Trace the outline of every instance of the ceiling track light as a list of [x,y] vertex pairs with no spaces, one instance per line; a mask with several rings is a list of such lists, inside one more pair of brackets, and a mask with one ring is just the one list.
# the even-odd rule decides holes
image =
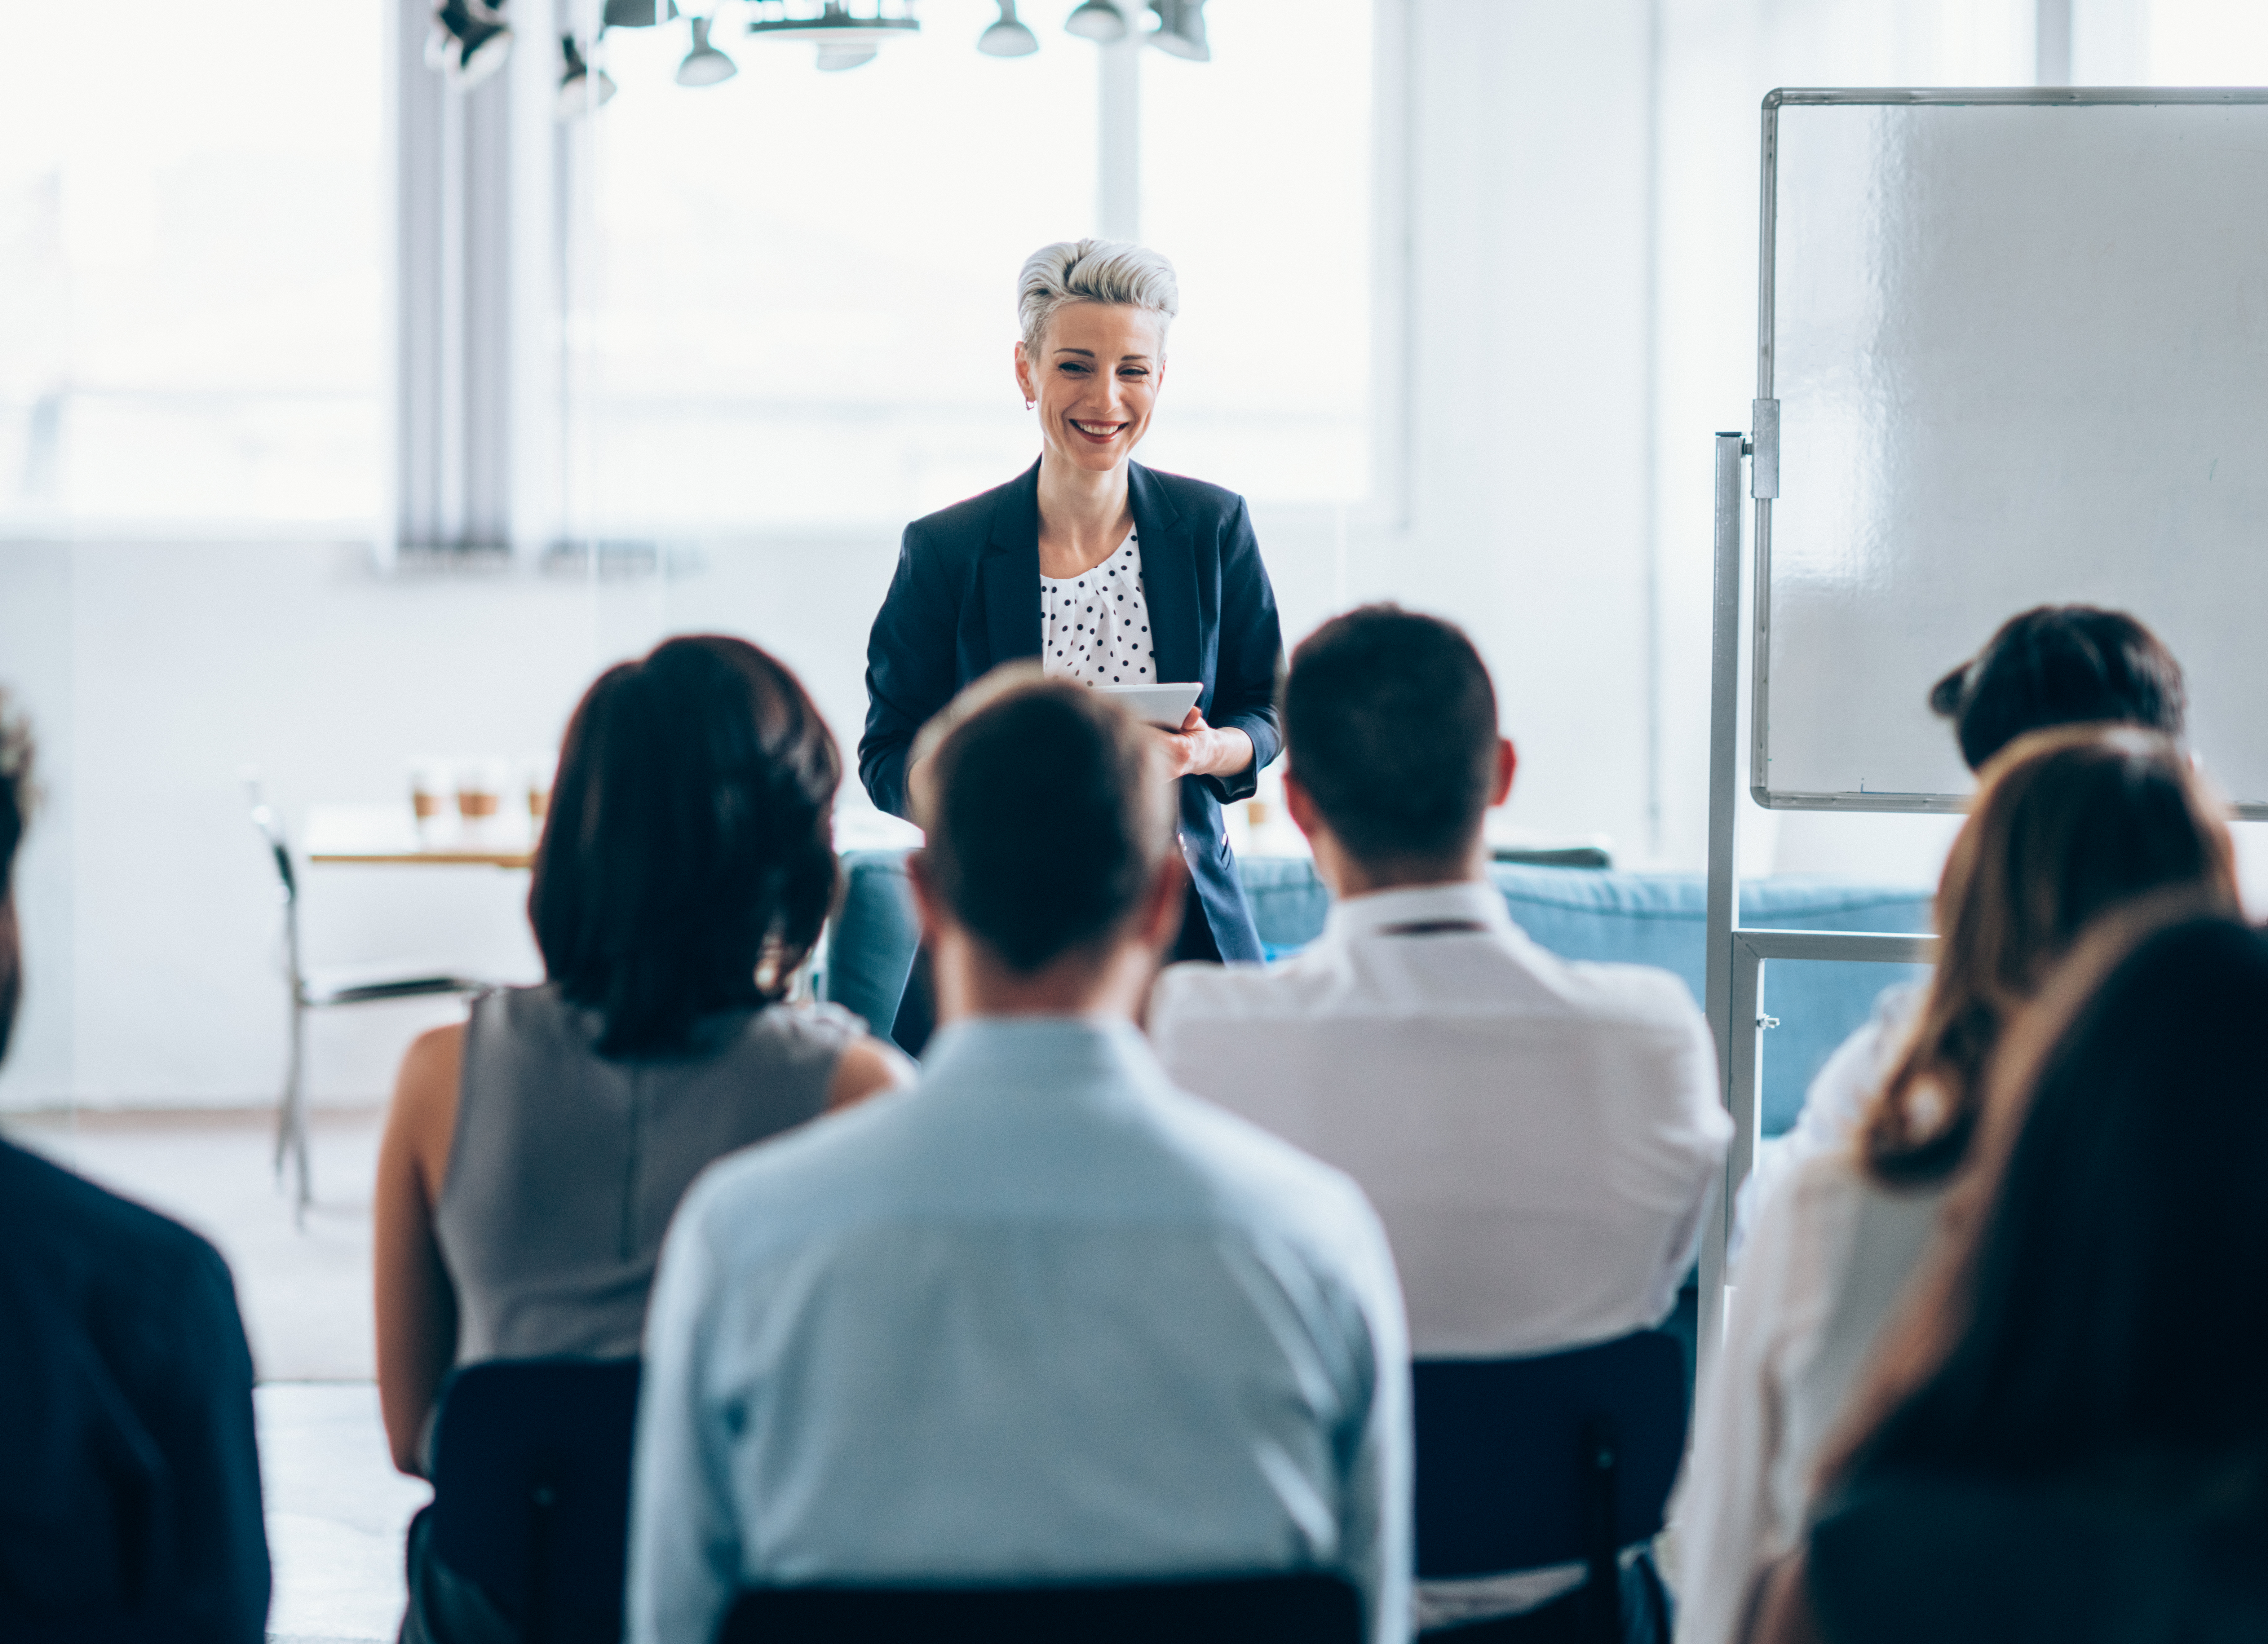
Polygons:
[[997,57],[1015,57],[1031,55],[1039,49],[1039,41],[1031,30],[1019,20],[1016,14],[1016,0],[998,0],[999,18],[980,33],[976,48],[983,54]]
[[1111,0],[1083,0],[1065,18],[1064,28],[1067,33],[1101,44],[1112,44],[1124,40],[1130,33],[1130,26],[1123,11]]
[[615,96],[617,87],[609,75],[589,63],[572,33],[561,36],[561,48],[564,68],[555,104],[555,116],[561,123],[571,122],[597,110]]
[[1211,62],[1211,55],[1206,27],[1203,14],[1204,0],[1149,0],[1150,9],[1158,15],[1159,24],[1145,36],[1147,43],[1172,55],[1190,61]]
[[731,78],[738,73],[737,66],[730,57],[710,42],[713,18],[696,16],[690,19],[692,48],[678,67],[674,77],[677,85],[691,87],[713,85]]
[[453,87],[469,92],[500,69],[509,55],[513,33],[498,11],[478,0],[445,0],[434,9],[432,29],[427,39],[425,59],[428,67],[443,72]]
[[824,72],[852,69],[872,60],[883,43],[919,32],[920,25],[913,14],[912,0],[821,0],[815,9],[811,0],[755,0],[747,32],[751,37],[809,42],[817,48],[816,66]]

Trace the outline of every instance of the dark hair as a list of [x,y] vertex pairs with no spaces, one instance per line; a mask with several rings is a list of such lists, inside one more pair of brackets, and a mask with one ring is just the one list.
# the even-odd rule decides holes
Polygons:
[[28,727],[12,717],[5,693],[0,693],[0,1057],[5,1056],[21,994],[21,960],[20,934],[13,894],[13,865],[33,803],[33,748]]
[[2268,1461],[2268,1401],[2260,1397],[2260,1321],[2268,1316],[2268,1198],[2259,1191],[2260,1160],[2268,1157],[2268,940],[2230,917],[2158,911],[2100,932],[2025,1025],[1992,1097],[1991,1153],[1999,1167],[1978,1179],[1955,1214],[1953,1251],[1916,1297],[1914,1314],[1867,1390],[1879,1418],[1857,1425],[1842,1469],[1933,1464],[2030,1478],[2098,1460],[2139,1455]]
[[1290,769],[1336,835],[1359,859],[1418,860],[1450,857],[1468,847],[1486,810],[1497,769],[1498,705],[1487,670],[1469,638],[1452,623],[1377,603],[1327,621],[1295,649],[1283,689],[1283,714]]
[[698,1018],[724,1009],[759,1006],[777,998],[817,939],[836,893],[830,811],[842,771],[836,744],[811,699],[784,666],[739,638],[700,635],[668,639],[641,661],[610,667],[587,691],[569,724],[530,893],[529,915],[549,974],[568,1000],[601,1014],[600,1054],[623,1058],[683,1049]]
[[1031,681],[990,694],[941,739],[929,774],[924,863],[938,893],[961,925],[1014,971],[1028,973],[1106,938],[1133,912],[1159,873],[1173,839],[1171,793],[1155,769],[1147,733],[1123,711],[1081,687],[1058,681]]
[[2010,618],[1972,660],[1949,672],[1933,687],[1927,701],[1933,713],[1954,721],[1962,756],[1972,771],[1980,769],[2007,743],[2032,731],[2089,721],[2135,725],[2179,740],[2185,731],[2185,686],[2178,661],[2146,627],[2126,613],[2073,605],[2039,607]]
[[1942,947],[1913,1030],[1870,1110],[1862,1136],[1863,1160],[1875,1179],[1894,1185],[1937,1181],[1967,1156],[1983,1095],[1984,1073],[2007,1022],[2036,994],[2089,925],[2117,905],[2159,890],[2186,888],[2234,909],[2238,895],[2225,804],[2210,793],[2179,748],[2161,737],[2124,727],[2087,726],[2040,733],[2018,740],[1987,766],[1982,788],[1944,868],[1935,916]]

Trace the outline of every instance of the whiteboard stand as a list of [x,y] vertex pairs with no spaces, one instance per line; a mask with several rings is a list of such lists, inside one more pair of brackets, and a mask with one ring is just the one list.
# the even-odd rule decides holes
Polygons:
[[[1742,784],[1739,715],[1742,556],[1741,486],[1743,459],[1754,456],[1756,443],[1738,431],[1715,434],[1708,881],[1705,917],[1705,1009],[1718,1047],[1722,1097],[1735,1125],[1719,1194],[1705,1222],[1700,1263],[1697,1363],[1704,1371],[1712,1365],[1723,1329],[1726,1256],[1737,1191],[1752,1167],[1757,1135],[1763,1033],[1775,1022],[1764,1013],[1763,966],[1766,960],[1933,963],[1935,936],[1744,927],[1738,922],[1736,841]],[[1776,490],[1776,464],[1768,461],[1752,484],[1759,567],[1769,562],[1771,491]],[[1778,406],[1760,399],[1756,420],[1769,441]],[[1760,623],[1754,640],[1760,661],[1767,637]]]
[[[2139,88],[1775,89],[1762,102],[1756,384],[1749,432],[1716,435],[1706,999],[1735,1138],[1704,1235],[1698,1346],[1705,1366],[1719,1346],[1730,1212],[1755,1154],[1767,962],[1930,962],[1933,937],[1743,929],[1738,916],[1735,841],[1741,807],[1743,590],[1751,589],[1747,785],[1754,802],[1767,808],[1914,814],[1964,810],[1970,780],[1918,689],[2010,612],[2048,602],[2132,610],[2185,660],[2193,704],[2189,734],[2245,817],[2268,817],[2268,660],[2253,615],[2268,608],[2268,87]],[[1753,549],[1742,564],[1742,460],[1754,508]]]

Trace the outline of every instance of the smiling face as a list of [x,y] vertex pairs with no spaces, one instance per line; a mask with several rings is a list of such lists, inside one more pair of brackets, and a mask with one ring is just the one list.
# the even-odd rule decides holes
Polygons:
[[1027,397],[1036,401],[1045,450],[1050,458],[1088,471],[1107,471],[1125,463],[1146,431],[1163,374],[1162,329],[1158,314],[1130,306],[1080,300],[1058,308],[1042,331],[1035,359],[1020,342],[1016,350],[1016,377]]

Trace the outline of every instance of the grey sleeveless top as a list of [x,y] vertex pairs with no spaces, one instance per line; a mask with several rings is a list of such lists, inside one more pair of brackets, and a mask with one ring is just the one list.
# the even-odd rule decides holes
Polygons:
[[458,1362],[556,1355],[622,1358],[639,1353],[646,1303],[664,1232],[684,1191],[709,1162],[819,1115],[843,1051],[861,1033],[859,1020],[834,1006],[725,1012],[702,1021],[687,1051],[664,1058],[612,1061],[597,1056],[598,1014],[568,1005],[549,984],[498,991],[475,999],[467,1029],[454,1135],[435,1221],[441,1257],[455,1286],[459,1312]]

